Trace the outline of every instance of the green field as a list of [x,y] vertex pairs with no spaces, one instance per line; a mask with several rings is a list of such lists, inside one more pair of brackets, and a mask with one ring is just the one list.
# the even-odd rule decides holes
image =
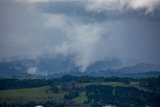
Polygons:
[[53,101],[62,101],[63,99],[63,95],[64,97],[65,92],[61,92],[57,94],[53,93],[50,88],[49,86],[43,86],[45,87],[32,88],[20,89],[6,90],[0,91],[0,102],[8,102],[6,103],[14,102],[18,102],[16,101],[24,103],[31,102],[31,101],[34,102],[38,102]]
[[100,85],[107,85],[115,87],[118,86],[129,87],[129,86],[138,88],[138,89],[146,91],[149,91],[147,88],[140,86],[139,82],[130,82],[130,84],[126,84],[122,82],[98,82],[95,84]]
[[98,82],[95,84],[100,85],[107,85],[115,87],[116,86],[129,86],[124,83],[120,82]]
[[140,86],[139,82],[130,82],[130,86],[135,87],[141,90],[147,91],[151,91],[150,90],[144,87]]

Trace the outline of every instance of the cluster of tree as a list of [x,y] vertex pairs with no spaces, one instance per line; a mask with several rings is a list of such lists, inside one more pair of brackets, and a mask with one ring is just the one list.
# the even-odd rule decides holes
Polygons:
[[51,90],[55,93],[59,93],[59,87],[58,89],[57,85],[53,84],[51,86]]
[[79,96],[79,91],[73,90],[71,90],[68,94],[64,95],[64,99],[72,99]]
[[156,78],[154,77],[146,78],[140,79],[140,85],[146,87],[160,87],[160,76]]
[[68,107],[77,107],[75,106],[81,107],[81,104],[71,100],[67,100],[65,103],[65,106]]
[[73,82],[64,83],[61,85],[61,89],[64,91],[77,90],[84,90],[85,88],[85,86],[84,86],[79,83],[72,81]]
[[160,76],[156,78],[155,77],[145,78],[140,79],[139,81],[141,86],[146,88],[152,91],[153,92],[160,93]]
[[[151,100],[152,98],[152,101],[157,100],[159,99],[160,95],[154,93],[148,92],[141,90],[138,89],[133,87],[123,87],[119,86],[115,87],[103,85],[89,85],[91,86],[87,86],[86,89],[87,103],[95,103],[100,102],[102,104],[108,104],[125,105],[131,105],[129,104],[136,105],[144,105],[148,103],[153,104],[153,102],[151,102]],[[154,102],[154,104],[157,103],[159,102]]]

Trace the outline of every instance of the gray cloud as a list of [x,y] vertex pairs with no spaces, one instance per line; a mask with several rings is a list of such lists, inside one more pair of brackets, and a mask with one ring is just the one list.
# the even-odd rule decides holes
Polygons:
[[105,13],[98,13],[90,11],[87,11],[86,8],[86,3],[87,5],[88,1],[77,1],[79,2],[73,0],[71,1],[54,1],[54,2],[52,1],[44,3],[40,2],[42,3],[37,3],[37,7],[39,10],[40,11],[44,13],[55,14],[62,14],[72,17],[81,21],[82,22],[87,23],[91,23],[97,21],[101,22],[105,20],[106,16]]
[[9,59],[13,57],[32,58],[36,58],[41,56],[45,54],[52,54],[53,56],[59,54],[66,56],[72,54],[75,56],[73,59],[78,66],[80,66],[84,71],[87,67],[87,66],[97,61],[101,61],[107,59],[117,58],[121,60],[123,66],[142,62],[149,63],[156,63],[160,64],[160,56],[159,58],[160,50],[159,45],[160,39],[159,32],[160,24],[160,19],[158,6],[160,2],[153,2],[150,0],[140,2],[131,0],[121,0],[119,1],[115,0],[83,1],[67,1],[63,0],[59,1],[53,0],[48,0],[44,2],[43,0],[25,1],[18,0],[13,2],[9,1],[0,1],[0,16],[2,17],[0,20],[0,59]]
[[120,14],[129,10],[133,10],[138,11],[136,10],[141,10],[145,12],[145,14],[152,13],[157,10],[159,10],[160,2],[159,0],[154,1],[156,0],[98,0],[100,1],[89,0],[90,1],[88,6],[87,4],[87,9],[91,11],[102,12],[114,12],[114,14],[119,14],[120,12]]

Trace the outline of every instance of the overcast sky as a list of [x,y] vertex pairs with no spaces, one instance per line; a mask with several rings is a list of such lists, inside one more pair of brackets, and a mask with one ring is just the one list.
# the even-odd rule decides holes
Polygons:
[[97,61],[105,60],[114,58],[118,58],[124,66],[133,64],[142,63],[151,63],[160,64],[160,0],[0,0],[0,59],[7,60],[14,58],[37,58],[46,54],[51,54],[53,57],[60,54],[65,56],[70,55],[74,55],[73,59],[77,65],[82,67],[84,70],[88,65]]

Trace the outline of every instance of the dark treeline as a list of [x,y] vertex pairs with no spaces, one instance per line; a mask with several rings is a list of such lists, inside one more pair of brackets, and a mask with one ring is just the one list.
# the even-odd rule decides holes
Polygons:
[[18,102],[16,103],[2,103],[1,102],[0,107],[36,107],[38,105],[43,105],[45,107],[65,107],[64,104],[65,103],[58,103],[51,101],[53,102],[50,101],[48,101],[44,103],[38,103],[34,102],[24,103],[26,104]]
[[44,86],[53,85],[51,84],[65,83],[69,82],[74,81],[78,83],[84,83],[101,82],[122,82],[128,84],[133,81],[137,81],[140,82],[140,85],[143,86],[147,87],[160,86],[160,76],[156,78],[157,77],[150,78],[138,79],[132,78],[128,78],[112,77],[98,77],[84,76],[78,77],[76,76],[66,75],[60,78],[46,79],[24,79],[8,78],[1,78],[0,81],[0,90],[11,89],[24,88],[28,88]]
[[52,85],[54,84],[65,83],[69,82],[74,81],[78,83],[84,83],[101,82],[120,82],[129,83],[131,81],[136,81],[136,79],[132,78],[127,78],[111,77],[98,77],[84,76],[78,77],[76,76],[66,75],[60,78],[46,79],[24,79],[8,78],[1,78],[0,81],[0,90],[12,89],[25,88],[30,88],[44,86]]
[[141,86],[150,88],[150,86],[153,90],[153,87],[159,87],[160,85],[160,75],[159,77],[145,78],[140,79],[130,78],[111,77],[98,77],[84,76],[78,77],[76,76],[66,75],[60,78],[46,79],[24,79],[8,78],[1,78],[0,81],[0,90],[12,89],[23,88],[31,88],[36,87],[45,86],[61,83],[65,83],[69,82],[74,81],[78,83],[84,83],[101,82],[122,82],[126,84],[130,84],[130,82],[135,81],[141,82],[140,83]]
[[46,83],[46,80],[40,79],[16,79],[12,78],[14,79],[8,79],[10,78],[6,79],[8,78],[4,79],[0,79],[0,90],[11,89],[26,88],[38,87],[47,85],[49,83]]

